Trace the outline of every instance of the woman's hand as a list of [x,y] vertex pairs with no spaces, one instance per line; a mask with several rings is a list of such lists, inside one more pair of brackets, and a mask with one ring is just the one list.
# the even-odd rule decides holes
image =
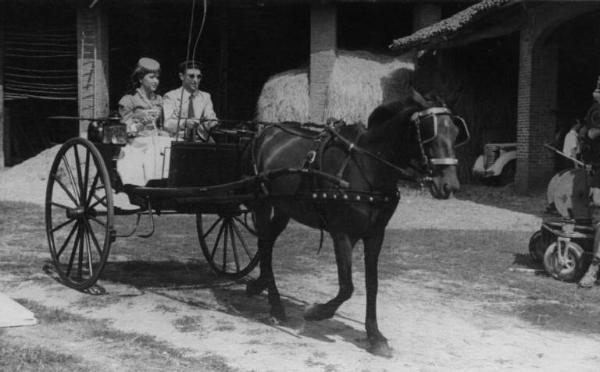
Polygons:
[[136,120],[134,120],[127,124],[127,133],[130,135],[136,135],[141,131],[144,129],[144,124]]

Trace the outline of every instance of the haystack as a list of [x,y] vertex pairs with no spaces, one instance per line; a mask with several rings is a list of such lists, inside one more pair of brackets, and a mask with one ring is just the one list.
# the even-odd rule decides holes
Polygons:
[[[345,51],[340,51],[335,61],[328,88],[327,101],[325,111],[325,118],[341,119],[349,123],[361,122],[366,124],[369,115],[378,105],[397,99],[404,95],[409,93],[409,80],[414,68],[414,63],[407,57],[394,57],[374,54],[362,51],[353,52]],[[310,104],[309,95],[308,73],[307,69],[299,69],[286,72],[273,76],[265,83],[257,104],[257,120],[268,122],[279,122],[288,120],[306,122],[310,120],[309,109]]]

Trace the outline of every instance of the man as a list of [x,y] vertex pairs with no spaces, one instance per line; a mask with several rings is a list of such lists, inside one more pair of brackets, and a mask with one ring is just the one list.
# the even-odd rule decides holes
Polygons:
[[[578,159],[580,151],[579,138],[579,132],[583,125],[577,120],[575,124],[570,128],[569,132],[565,135],[562,152],[573,159]],[[573,166],[570,162],[568,166]]]
[[217,117],[214,111],[210,94],[199,90],[199,86],[202,76],[200,63],[196,61],[185,61],[179,65],[179,76],[183,85],[179,88],[168,92],[163,96],[164,129],[174,135],[183,136],[184,129],[197,129],[197,134],[204,141],[208,141],[208,130],[217,124]]
[[592,261],[587,271],[580,281],[579,286],[583,288],[591,288],[595,283],[600,266],[600,169],[598,161],[600,160],[600,77],[596,89],[593,93],[594,102],[588,111],[586,118],[586,130],[585,139],[587,143],[586,149],[583,151],[584,161],[589,164],[592,164],[592,172],[590,192],[591,222],[594,229],[594,237]]

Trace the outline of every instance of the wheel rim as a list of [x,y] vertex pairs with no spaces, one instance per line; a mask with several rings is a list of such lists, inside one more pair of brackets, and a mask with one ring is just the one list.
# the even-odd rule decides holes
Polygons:
[[258,258],[256,246],[256,232],[254,228],[253,212],[243,209],[218,215],[207,215],[197,214],[197,228],[201,249],[208,263],[215,272],[222,276],[235,279],[245,276],[255,268],[258,262]]
[[58,152],[50,170],[46,193],[46,229],[51,256],[56,270],[65,284],[76,289],[86,289],[93,285],[99,277],[107,259],[111,243],[114,238],[113,221],[113,202],[109,176],[100,153],[88,140],[76,138],[65,143]]
[[553,276],[558,279],[569,281],[574,279],[579,275],[580,263],[582,249],[577,246],[572,242],[569,242],[564,248],[566,251],[562,258],[560,256],[559,247],[557,243],[553,243],[549,246],[544,258],[544,265],[547,271]]
[[531,259],[535,262],[539,262],[541,261],[543,257],[539,257],[537,250],[538,250],[538,246],[542,245],[543,244],[542,237],[542,232],[539,230],[534,233],[530,239],[529,246],[529,254]]

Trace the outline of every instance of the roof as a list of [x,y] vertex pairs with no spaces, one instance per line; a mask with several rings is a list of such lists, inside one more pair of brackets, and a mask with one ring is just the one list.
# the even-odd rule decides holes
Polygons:
[[413,48],[425,49],[450,47],[480,39],[505,35],[517,30],[524,22],[524,13],[523,8],[520,4],[522,0],[483,0],[433,25],[423,28],[408,36],[394,40],[388,47],[395,51],[403,51]]

